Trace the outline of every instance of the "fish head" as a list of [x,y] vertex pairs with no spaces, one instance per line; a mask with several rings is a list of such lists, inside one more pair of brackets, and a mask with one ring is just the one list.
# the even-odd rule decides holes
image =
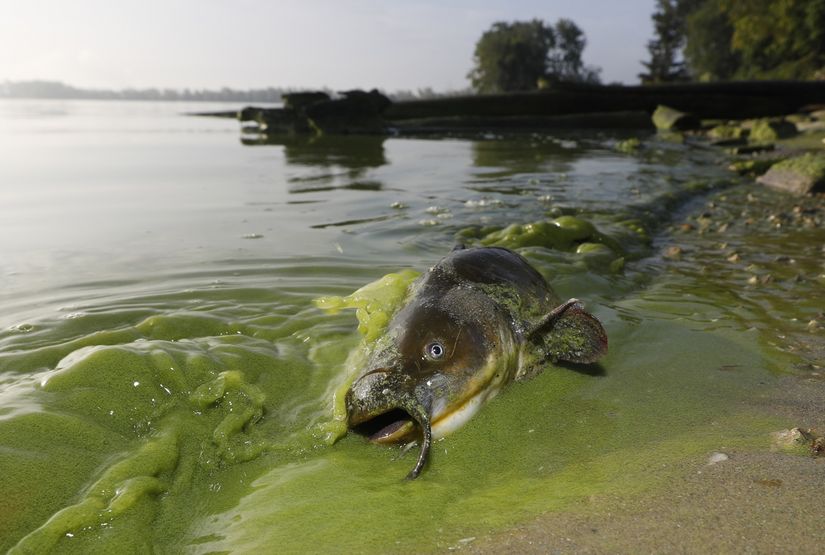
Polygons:
[[375,443],[394,443],[411,441],[421,434],[426,443],[435,431],[436,437],[450,431],[468,419],[505,379],[504,372],[513,341],[512,332],[504,314],[486,296],[469,288],[449,291],[445,295],[420,297],[404,307],[393,319],[385,337],[380,339],[363,373],[351,386],[346,397],[348,424],[352,430],[365,436]]

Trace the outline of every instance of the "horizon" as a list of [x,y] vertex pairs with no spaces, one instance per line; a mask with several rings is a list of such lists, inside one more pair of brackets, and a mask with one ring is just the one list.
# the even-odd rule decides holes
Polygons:
[[646,43],[653,35],[654,0],[636,0],[618,6],[609,2],[579,2],[564,0],[546,3],[530,0],[516,2],[459,0],[447,6],[428,0],[414,4],[400,4],[369,0],[336,3],[329,0],[289,1],[273,5],[262,1],[199,3],[194,0],[179,0],[171,4],[150,0],[140,5],[84,0],[69,4],[53,0],[35,0],[14,6],[0,22],[0,67],[6,68],[0,81],[55,81],[80,89],[241,89],[380,89],[390,92],[429,89],[439,92],[466,90],[476,41],[495,21],[572,19],[585,33],[588,43],[583,56],[585,63],[602,68],[601,82],[635,84],[643,68],[641,61],[647,58]]

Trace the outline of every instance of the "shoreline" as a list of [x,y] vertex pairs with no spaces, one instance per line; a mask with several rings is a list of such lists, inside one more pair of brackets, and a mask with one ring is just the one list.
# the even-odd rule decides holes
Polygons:
[[[725,449],[726,460],[711,464],[713,453],[683,461],[673,480],[650,491],[628,496],[595,495],[570,510],[546,514],[502,532],[494,532],[468,542],[462,551],[480,554],[510,552],[526,553],[778,553],[782,552],[817,553],[821,551],[825,536],[821,526],[821,485],[825,459],[788,454],[769,449],[770,437],[765,433],[765,448],[756,450]],[[766,393],[767,411],[780,418],[825,428],[825,416],[817,407],[825,396],[825,375],[814,378],[784,377]]]

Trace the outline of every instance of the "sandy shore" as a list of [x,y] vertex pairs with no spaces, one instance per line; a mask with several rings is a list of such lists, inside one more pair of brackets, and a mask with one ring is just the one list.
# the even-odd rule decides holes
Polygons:
[[[594,496],[570,512],[544,515],[506,532],[477,538],[460,550],[472,553],[822,553],[825,548],[825,504],[823,497],[825,482],[825,459],[774,452],[769,449],[770,438],[766,437],[766,450],[759,452],[726,452],[727,460],[709,465],[709,458],[685,461],[680,477],[662,489],[635,497]],[[804,379],[789,377],[781,380],[778,387],[765,392],[763,409],[768,413],[788,418],[807,427],[825,429],[825,374]]]

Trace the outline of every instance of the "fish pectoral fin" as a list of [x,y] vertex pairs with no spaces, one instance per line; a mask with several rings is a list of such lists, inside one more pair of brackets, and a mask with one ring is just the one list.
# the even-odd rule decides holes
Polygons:
[[608,341],[606,332],[598,319],[586,311],[577,299],[571,299],[546,315],[527,335],[528,339],[537,344],[546,358],[576,363],[591,364],[608,352]]

